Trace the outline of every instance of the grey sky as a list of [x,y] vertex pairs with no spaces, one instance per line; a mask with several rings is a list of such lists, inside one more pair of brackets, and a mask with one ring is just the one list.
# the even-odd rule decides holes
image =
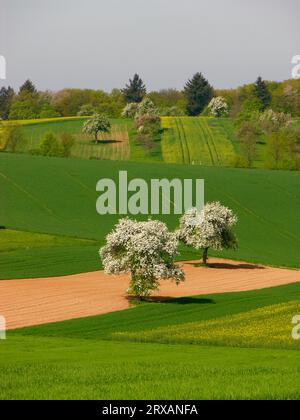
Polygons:
[[186,80],[197,71],[202,71],[215,87],[233,87],[253,81],[260,74],[266,79],[283,80],[291,77],[291,57],[300,53],[300,33],[299,28],[300,0],[0,0],[0,53],[7,58],[7,83],[17,87],[27,78],[31,78],[40,89],[56,90],[67,87],[94,88],[108,90],[114,87],[122,87],[133,73],[138,72],[151,90],[171,87],[182,88]]

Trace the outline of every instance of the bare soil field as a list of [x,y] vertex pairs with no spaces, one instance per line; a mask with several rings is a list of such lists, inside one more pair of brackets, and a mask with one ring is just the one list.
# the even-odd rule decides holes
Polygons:
[[[6,316],[7,328],[11,329],[102,314],[131,308],[126,292],[129,282],[128,276],[108,276],[102,271],[62,277],[0,281],[0,314]],[[210,262],[210,267],[203,267],[195,262],[181,263],[186,273],[186,281],[179,286],[169,281],[162,282],[161,289],[154,296],[164,298],[171,298],[239,291],[255,290],[292,283],[300,282],[300,270],[274,268],[239,262],[212,258]]]

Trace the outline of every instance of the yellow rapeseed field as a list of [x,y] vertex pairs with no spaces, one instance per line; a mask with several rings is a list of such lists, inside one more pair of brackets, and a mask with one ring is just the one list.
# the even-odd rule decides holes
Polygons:
[[130,340],[148,342],[175,343],[205,344],[225,346],[250,347],[287,348],[300,350],[300,342],[293,339],[292,334],[293,325],[292,322],[293,317],[300,314],[300,301],[293,301],[276,305],[268,306],[252,311],[224,317],[212,320],[188,323],[175,326],[161,328],[142,332],[118,333],[114,334],[119,338],[125,338]]

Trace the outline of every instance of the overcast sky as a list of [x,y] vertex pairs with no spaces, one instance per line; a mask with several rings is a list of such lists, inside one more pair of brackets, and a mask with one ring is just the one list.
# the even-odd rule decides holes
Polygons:
[[291,77],[291,58],[300,53],[300,0],[0,0],[0,54],[5,56],[7,61],[7,81],[0,83],[17,87],[27,78],[33,79],[39,89],[57,90],[66,87],[95,88],[109,91],[114,87],[121,87],[136,71],[143,78],[149,90],[173,87],[182,88],[186,80],[199,70],[218,88],[228,88],[254,81],[258,75],[270,80],[283,80]]

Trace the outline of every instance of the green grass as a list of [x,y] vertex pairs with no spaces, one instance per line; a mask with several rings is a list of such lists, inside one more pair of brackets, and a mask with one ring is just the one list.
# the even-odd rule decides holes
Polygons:
[[1,357],[0,362],[1,375],[0,380],[0,399],[95,399],[99,400],[124,399],[140,400],[145,399],[300,399],[299,387],[300,373],[299,369],[300,353],[296,351],[279,350],[241,349],[158,345],[152,344],[139,344],[82,340],[48,339],[32,337],[9,337],[6,342],[0,342]]
[[[232,208],[239,216],[237,231],[240,245],[238,251],[228,251],[214,254],[235,259],[281,266],[300,267],[299,257],[300,245],[300,225],[298,220],[300,211],[300,180],[298,172],[251,170],[244,170],[186,165],[147,164],[128,162],[88,161],[77,159],[59,159],[0,153],[0,187],[3,198],[0,203],[0,216],[1,224],[10,229],[43,233],[59,236],[96,240],[97,247],[104,243],[104,239],[120,217],[116,215],[98,216],[95,207],[97,198],[96,185],[99,179],[109,177],[117,180],[119,170],[127,170],[129,179],[142,177],[149,181],[154,176],[160,179],[178,177],[182,179],[205,178],[206,201],[218,200]],[[91,261],[90,269],[94,270],[98,261],[97,249],[92,246],[90,259],[82,258],[82,269],[80,269],[80,252],[76,256],[76,266],[79,271],[89,270],[89,261]],[[177,227],[178,216],[170,215],[160,217],[173,229]],[[191,250],[182,249],[181,259],[190,259],[200,256]],[[11,255],[2,255],[2,263],[8,267],[12,264]],[[47,275],[47,259],[43,257],[41,273]],[[49,276],[54,269],[52,261],[48,261]],[[21,265],[25,264],[31,253],[29,249],[24,255],[25,259]],[[38,259],[33,270],[39,276]],[[22,269],[23,277],[32,273],[31,269],[27,271]],[[63,257],[67,262],[72,259],[71,246],[69,258]],[[70,265],[68,267],[61,272],[67,275]],[[19,260],[23,258],[20,253]]]
[[299,343],[291,337],[291,320],[298,314],[300,306],[300,301],[294,301],[265,307],[239,314],[233,315],[227,315],[221,318],[205,321],[192,322],[180,325],[158,328],[153,330],[115,333],[114,335],[116,339],[123,339],[129,341],[186,344],[197,344],[227,346],[235,347],[274,348],[299,349]]
[[7,230],[0,230],[0,279],[11,279],[28,277],[32,278],[36,277],[59,276],[70,274],[75,274],[82,271],[89,271],[98,270],[100,262],[98,255],[99,245],[97,241],[89,240],[85,240],[69,237],[40,234],[29,232],[14,231],[5,229]]
[[[117,342],[115,332],[132,331],[142,336],[144,331],[161,327],[163,335],[173,329],[180,330],[189,322],[211,321],[217,319],[221,325],[224,317],[243,318],[246,328],[252,325],[250,312],[262,308],[266,312],[266,306],[287,303],[293,299],[300,301],[300,283],[286,286],[250,292],[214,295],[182,299],[161,303],[146,303],[129,310],[96,317],[81,319],[17,330],[9,332],[6,341],[0,341],[0,399],[206,399],[300,399],[299,383],[300,379],[300,352],[295,350],[267,348],[247,348],[240,342],[236,348],[219,346],[205,346],[182,344],[133,343],[127,341]],[[213,339],[215,332],[213,328],[208,331]],[[271,346],[266,336],[265,345]]]
[[202,117],[192,118],[194,117],[162,117],[162,125],[164,129],[164,133],[162,141],[162,149],[164,160],[169,163],[175,163],[218,166],[230,166],[235,156],[235,150],[228,132],[219,129],[219,124],[213,124],[217,119]]
[[66,118],[41,121],[37,120],[22,123],[25,136],[25,141],[17,147],[17,152],[23,153],[27,153],[38,148],[43,135],[48,132],[52,132],[57,135],[64,133],[68,133],[73,135],[75,140],[75,144],[72,149],[72,156],[87,159],[114,160],[129,160],[130,156],[130,147],[128,135],[132,122],[124,119],[111,119],[112,128],[110,133],[98,137],[104,141],[98,144],[94,144],[92,137],[82,133],[83,124],[87,119],[83,117],[70,119]]

